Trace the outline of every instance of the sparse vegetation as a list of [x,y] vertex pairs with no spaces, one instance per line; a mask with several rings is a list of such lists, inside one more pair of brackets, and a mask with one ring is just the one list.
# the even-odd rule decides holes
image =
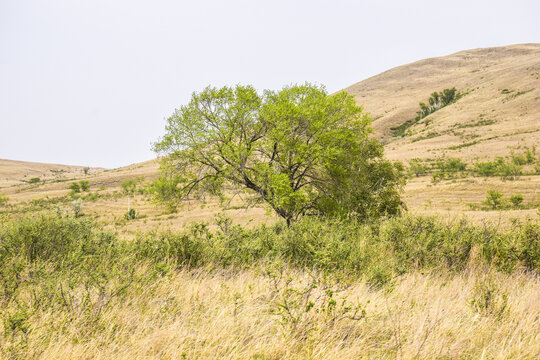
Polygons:
[[438,160],[435,164],[435,169],[438,169],[433,173],[432,177],[433,183],[444,179],[450,179],[455,178],[458,176],[462,177],[467,176],[466,172],[467,164],[461,160],[457,158],[452,158],[448,159],[444,159]]
[[[514,90],[507,92],[502,92],[500,93],[507,94],[511,94],[502,100],[503,102],[503,103],[514,99],[519,96],[526,94],[534,90],[536,88],[530,88],[532,89],[525,90],[521,90],[514,93],[512,93]],[[508,89],[505,89],[502,91],[506,90]]]
[[522,174],[522,166],[517,164],[514,162],[508,162],[502,157],[498,157],[493,161],[483,162],[479,162],[475,163],[475,172],[480,176],[500,176],[504,180],[514,180],[518,176]]
[[82,199],[79,198],[72,201],[71,207],[74,217],[78,217],[82,215],[82,209],[83,205],[82,203]]
[[428,168],[428,166],[419,159],[417,158],[410,161],[409,162],[409,170],[408,172],[409,176],[413,175],[417,177],[420,176],[427,174]]
[[496,121],[492,119],[481,119],[477,121],[470,123],[457,124],[455,127],[458,128],[468,128],[477,127],[488,126],[493,124],[497,122]]
[[125,216],[124,214],[126,220],[132,220],[136,219],[137,215],[137,211],[135,209],[131,208],[126,212]]
[[530,201],[525,204],[524,201],[525,197],[521,194],[513,194],[508,198],[504,198],[504,194],[502,192],[491,189],[487,191],[486,199],[481,205],[477,204],[468,204],[472,210],[510,210],[521,209],[519,210],[532,209],[537,208],[540,204],[539,202]]
[[121,183],[122,193],[128,197],[128,209],[127,214],[130,214],[131,210],[131,197],[134,195],[137,185],[136,181],[132,179],[129,179],[124,181]]

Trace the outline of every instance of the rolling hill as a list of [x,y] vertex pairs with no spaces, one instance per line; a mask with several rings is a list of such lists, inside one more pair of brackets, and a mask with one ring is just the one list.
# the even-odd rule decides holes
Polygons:
[[[540,44],[523,44],[502,47],[468,50],[447,56],[422,60],[395,68],[355,84],[345,89],[364,105],[364,110],[370,112],[374,121],[373,125],[377,136],[387,143],[386,154],[391,159],[404,160],[445,156],[458,156],[466,160],[485,159],[508,155],[508,147],[530,147],[540,143]],[[419,102],[426,102],[432,92],[454,87],[465,95],[458,101],[426,117],[410,128],[410,136],[397,139],[392,137],[392,129],[415,117],[419,107]]]

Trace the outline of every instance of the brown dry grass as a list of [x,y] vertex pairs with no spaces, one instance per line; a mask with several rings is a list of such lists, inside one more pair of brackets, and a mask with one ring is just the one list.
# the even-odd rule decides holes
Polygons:
[[[394,287],[381,290],[372,290],[362,281],[357,281],[337,296],[352,305],[361,304],[367,315],[361,320],[344,319],[332,321],[324,311],[310,312],[293,327],[283,321],[286,317],[274,314],[281,289],[275,286],[258,271],[241,271],[204,269],[174,272],[143,288],[133,289],[123,301],[113,300],[103,313],[102,319],[96,325],[101,330],[90,336],[84,333],[88,326],[70,318],[66,312],[47,310],[33,315],[31,331],[25,340],[30,354],[27,358],[43,359],[328,359],[536,359],[540,354],[540,281],[537,276],[518,272],[508,276],[485,268],[472,267],[462,274],[438,273],[428,274],[412,273],[395,280]],[[295,278],[293,287],[301,289],[312,280],[309,273],[288,270],[287,274]],[[11,344],[6,340],[0,347],[6,351]],[[314,302],[319,294],[317,288],[313,295]],[[0,352],[2,358],[8,358],[5,352]],[[142,266],[138,271],[148,271]]]
[[[387,156],[392,159],[407,160],[414,158],[459,157],[466,160],[485,159],[507,155],[508,149],[534,145],[540,143],[540,44],[522,44],[502,47],[468,50],[447,56],[428,59],[397,67],[344,89],[355,97],[375,119],[374,127],[378,136],[388,141],[391,136],[390,128],[415,117],[419,102],[426,102],[432,92],[454,87],[463,92],[471,92],[455,103],[440,110],[424,119],[411,129],[419,135],[393,141],[387,145]],[[460,129],[455,126],[475,123],[482,119],[495,121],[490,125],[464,128]],[[416,142],[410,142],[416,137],[430,133],[438,133],[437,137]],[[460,145],[475,140],[479,144],[451,151],[449,146]],[[503,93],[504,88],[508,90],[508,94]]]

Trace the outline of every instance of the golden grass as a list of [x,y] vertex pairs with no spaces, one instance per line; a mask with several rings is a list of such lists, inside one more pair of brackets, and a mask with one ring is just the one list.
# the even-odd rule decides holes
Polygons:
[[[131,289],[124,300],[113,299],[96,324],[83,323],[65,311],[45,311],[33,315],[32,327],[26,340],[26,355],[17,359],[307,359],[536,359],[540,353],[540,279],[535,275],[519,272],[510,275],[498,273],[486,268],[472,266],[461,274],[440,273],[424,274],[415,272],[396,279],[390,289],[372,290],[360,279],[337,295],[339,307],[343,298],[351,305],[362,304],[366,316],[360,320],[334,320],[324,311],[316,311],[322,290],[316,288],[310,297],[316,305],[293,326],[285,321],[288,317],[275,314],[277,302],[283,300],[284,286],[276,286],[258,270],[242,271],[201,269],[172,272],[146,287]],[[302,291],[311,280],[311,274],[288,269],[286,273],[295,279],[291,286]],[[13,344],[4,339],[0,358],[8,359],[8,348]],[[139,272],[149,270],[141,266]],[[89,336],[86,330],[95,331]]]
[[[346,88],[375,120],[374,128],[378,137],[387,140],[392,136],[390,128],[415,117],[419,102],[426,102],[432,92],[454,87],[463,92],[470,91],[463,98],[429,116],[410,129],[418,135],[390,142],[386,147],[388,158],[402,161],[414,158],[459,157],[468,161],[478,158],[483,160],[507,155],[509,148],[530,147],[540,142],[539,114],[540,106],[540,44],[520,44],[510,46],[468,50],[442,57],[426,59],[394,68]],[[456,126],[477,123],[481,120],[493,121],[491,125],[462,128]],[[414,137],[425,135],[430,132],[437,133],[436,137],[416,142],[410,142]],[[452,151],[449,147],[466,143],[472,140],[480,141],[475,145]]]

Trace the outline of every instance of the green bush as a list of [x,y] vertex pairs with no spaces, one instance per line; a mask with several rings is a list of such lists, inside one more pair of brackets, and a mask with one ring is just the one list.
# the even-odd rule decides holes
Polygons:
[[80,182],[79,180],[80,190],[85,192],[89,191],[90,187],[90,182],[87,180],[81,180]]
[[137,211],[135,209],[131,208],[126,212],[124,216],[126,220],[134,220],[137,216]]
[[40,181],[42,180],[38,177],[34,177],[34,178],[29,179],[28,183],[30,184],[34,184],[42,182]]
[[437,170],[433,173],[432,178],[433,181],[436,182],[443,179],[451,179],[457,177],[458,175],[465,176],[467,175],[466,170],[467,164],[460,159],[456,158],[451,158],[449,159],[443,159],[436,161],[434,166]]
[[427,173],[428,167],[423,163],[422,163],[420,159],[413,159],[409,161],[409,175],[413,175],[417,177],[424,175]]
[[513,161],[507,163],[503,157],[497,157],[494,161],[482,162],[477,162],[475,165],[475,173],[480,176],[501,176],[503,180],[514,179],[518,176],[522,174],[522,166]]
[[493,208],[494,209],[501,206],[503,194],[501,192],[494,190],[491,189],[487,191],[487,195],[486,197],[485,204]]
[[515,194],[510,197],[510,202],[514,205],[512,206],[518,207],[523,202],[524,198],[521,194]]
[[80,193],[81,189],[80,184],[76,182],[72,182],[68,187],[71,191],[73,193]]

